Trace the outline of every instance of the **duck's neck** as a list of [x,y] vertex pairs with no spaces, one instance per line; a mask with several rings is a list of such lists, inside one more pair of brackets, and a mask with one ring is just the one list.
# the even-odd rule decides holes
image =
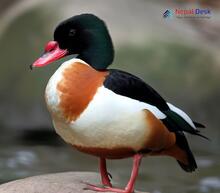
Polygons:
[[87,36],[88,37],[85,42],[86,42],[84,48],[77,58],[81,59],[90,65],[97,70],[103,70],[107,68],[112,62],[114,58],[114,54],[113,45],[110,37],[108,33],[94,33],[90,32]]

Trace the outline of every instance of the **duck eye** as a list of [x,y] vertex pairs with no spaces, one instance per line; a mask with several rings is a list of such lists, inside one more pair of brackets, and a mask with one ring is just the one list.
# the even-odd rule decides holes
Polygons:
[[76,30],[74,29],[70,29],[69,34],[69,36],[74,36],[76,32]]

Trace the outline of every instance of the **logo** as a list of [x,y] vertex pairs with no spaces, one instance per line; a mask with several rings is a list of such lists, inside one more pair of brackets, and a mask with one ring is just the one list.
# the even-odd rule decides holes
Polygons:
[[211,11],[210,9],[206,9],[194,8],[192,9],[175,9],[175,16],[178,18],[210,18],[211,16]]
[[202,8],[203,9],[199,8],[183,9],[177,8],[172,10],[171,9],[167,9],[163,14],[163,18],[172,18],[170,17],[175,18],[207,18],[207,19],[211,18],[212,14],[211,10],[207,8],[206,9]]
[[164,19],[165,18],[169,18],[173,16],[171,15],[173,15],[171,10],[166,10],[163,14]]

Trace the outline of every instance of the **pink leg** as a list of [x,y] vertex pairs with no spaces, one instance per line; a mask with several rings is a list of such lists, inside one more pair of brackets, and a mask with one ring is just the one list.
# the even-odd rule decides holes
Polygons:
[[138,175],[139,168],[143,155],[139,154],[136,154],[133,159],[133,166],[131,176],[129,181],[125,189],[126,191],[127,189],[129,193],[134,191],[134,187],[136,179]]
[[138,175],[138,172],[142,157],[144,157],[140,154],[136,154],[135,156],[134,154],[133,162],[133,166],[130,179],[126,187],[124,188],[126,189],[121,189],[109,187],[104,188],[93,186],[95,185],[87,184],[87,189],[101,192],[109,192],[126,193],[132,193],[134,191],[134,187],[136,179]]
[[106,166],[106,159],[104,158],[100,158],[100,167],[101,179],[104,186],[112,187],[112,184],[110,182]]

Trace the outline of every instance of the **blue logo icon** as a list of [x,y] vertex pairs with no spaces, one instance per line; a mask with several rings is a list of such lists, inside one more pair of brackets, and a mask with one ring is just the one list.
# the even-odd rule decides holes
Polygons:
[[173,15],[171,10],[166,10],[163,14],[164,19],[165,18],[169,18],[173,16],[171,15]]

